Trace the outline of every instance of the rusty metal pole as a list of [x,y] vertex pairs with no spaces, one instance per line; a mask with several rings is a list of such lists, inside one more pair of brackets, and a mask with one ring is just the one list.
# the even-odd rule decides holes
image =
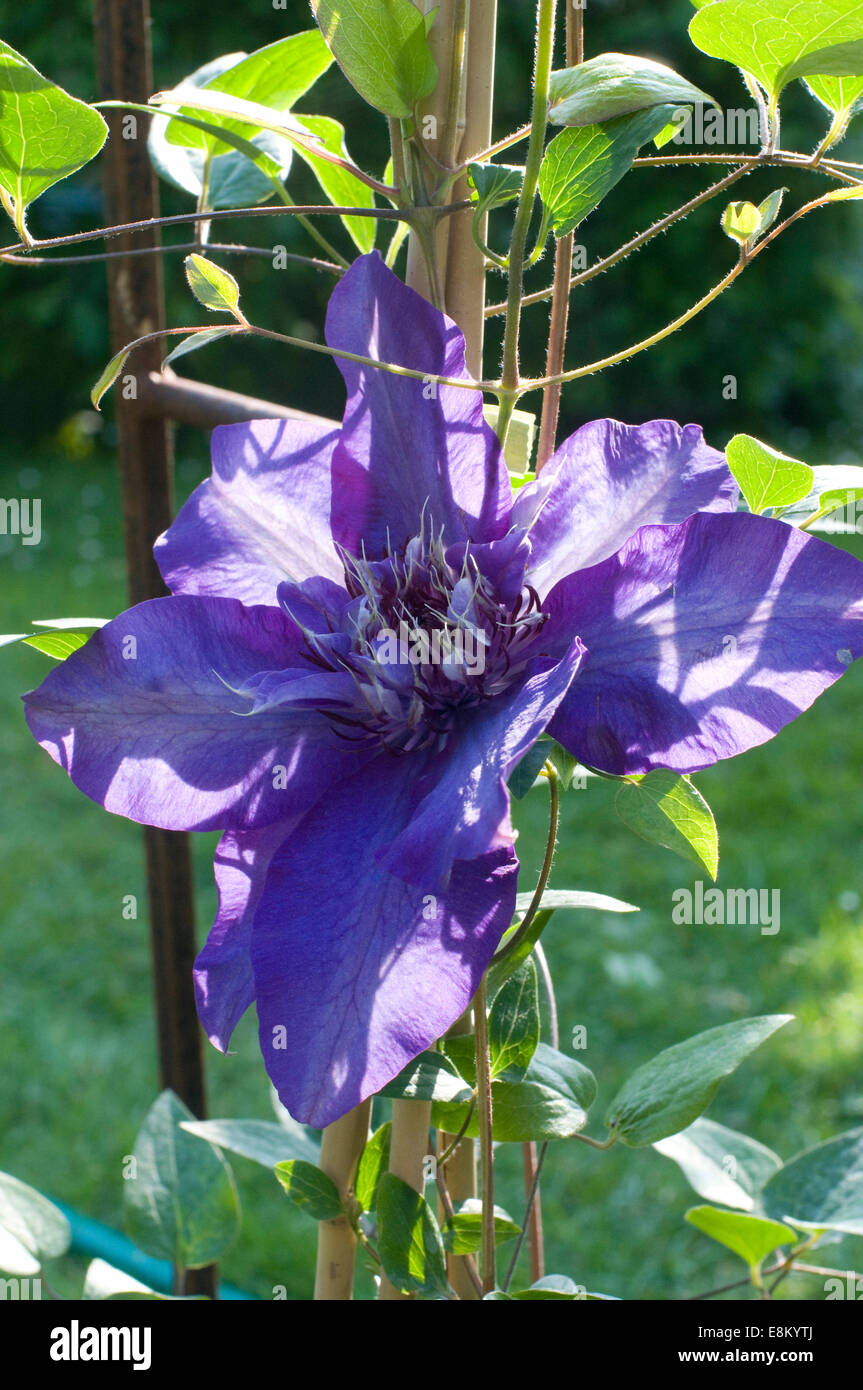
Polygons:
[[[150,931],[161,1083],[172,1089],[198,1117],[205,1115],[205,1084],[200,1030],[194,1005],[192,967],[196,951],[191,857],[187,835],[144,827],[144,841],[149,903]],[[132,604],[166,593],[152,555],[153,542],[172,520],[173,450],[170,424],[164,417],[147,411],[136,382],[160,367],[160,343],[141,348],[130,366],[137,376],[124,377],[115,396],[129,593]],[[149,0],[94,0],[95,43],[100,98],[121,97],[144,104],[153,91],[149,29]],[[106,223],[112,225],[159,217],[158,189],[146,148],[146,129],[141,118],[111,111],[108,117],[110,134],[103,158]],[[150,255],[107,262],[112,352],[165,324],[161,256]],[[186,1272],[183,1291],[216,1295],[216,1269]],[[121,250],[157,245],[159,232],[120,238]]]

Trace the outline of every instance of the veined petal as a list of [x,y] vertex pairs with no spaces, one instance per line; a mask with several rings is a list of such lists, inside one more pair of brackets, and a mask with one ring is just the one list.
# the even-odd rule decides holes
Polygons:
[[583,762],[615,774],[642,773],[658,767],[690,773],[765,742],[810,705],[863,651],[863,565],[854,557],[777,520],[746,514],[699,514],[678,526],[643,527],[615,556],[558,584],[544,604],[552,617],[540,640],[552,648],[576,630],[589,650],[581,671],[550,725],[550,732]]
[[295,828],[301,817],[295,817],[288,821],[279,821],[258,830],[224,833],[216,849],[214,869],[219,898],[218,914],[195,964],[194,979],[198,1015],[211,1042],[221,1051],[227,1051],[234,1028],[254,1000],[254,978],[250,954],[252,923],[273,854]]
[[[481,392],[431,384],[337,359],[349,393],[342,432],[333,457],[333,534],[352,553],[377,558],[389,545],[400,546],[417,533],[423,512],[438,532],[444,526],[447,543],[468,539],[488,541],[507,531],[511,498],[509,478],[497,438],[483,419]],[[457,325],[398,279],[374,252],[355,261],[332,293],[327,318],[327,341],[331,346],[426,373],[467,379],[464,338]]]
[[299,666],[300,632],[279,608],[247,607],[233,599],[183,596],[147,601],[120,615],[52,671],[38,689],[24,697],[30,731],[82,791],[114,813],[168,829],[250,828],[282,819],[311,805],[335,777],[356,770],[361,754],[343,748],[319,712],[282,706],[249,715],[250,700],[236,693],[263,671]]
[[513,508],[513,523],[530,529],[533,555],[527,578],[543,596],[568,574],[597,564],[616,552],[643,524],[680,522],[697,511],[734,511],[739,490],[722,453],[706,444],[700,427],[661,419],[634,427],[611,419],[587,423],[565,440],[545,466],[539,478],[518,491]]
[[157,541],[153,552],[168,587],[176,594],[195,594],[236,598],[247,604],[274,604],[277,585],[286,579],[300,581],[318,575],[340,580],[343,571],[330,534],[331,458],[338,430],[323,422],[277,419],[222,426],[212,431],[212,475],[193,492],[168,530]]
[[274,854],[255,916],[251,948],[263,1057],[279,1096],[295,1119],[318,1126],[329,1124],[392,1079],[414,1057],[442,1034],[465,1010],[514,911],[517,863],[511,849],[503,847],[454,866],[449,888],[440,895],[426,894],[387,873],[375,860],[375,852],[403,829],[412,808],[414,771],[409,758],[383,757],[321,801]]
[[508,794],[505,783],[508,772],[545,729],[577,676],[585,648],[577,638],[561,660],[553,664],[544,663],[520,686],[471,712],[417,784],[418,803],[404,831],[379,855],[382,865],[407,881],[433,892],[446,881],[454,859],[471,859],[492,844],[511,843]]

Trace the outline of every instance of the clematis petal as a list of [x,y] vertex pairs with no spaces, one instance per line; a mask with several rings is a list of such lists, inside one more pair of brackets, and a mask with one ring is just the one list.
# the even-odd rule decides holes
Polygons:
[[340,580],[343,570],[333,545],[330,530],[331,460],[338,429],[323,422],[277,419],[222,426],[212,431],[212,475],[193,492],[168,530],[158,540],[153,551],[167,585],[176,594],[195,594],[236,598],[247,604],[274,604],[277,585],[287,578],[299,581],[318,575]]
[[700,427],[661,419],[635,427],[612,420],[598,420],[582,426],[560,446],[536,480],[518,491],[513,509],[513,523],[530,529],[533,553],[528,579],[542,596],[567,574],[597,564],[616,552],[644,524],[679,523],[697,511],[734,511],[739,490],[722,453],[705,444]]
[[431,892],[446,882],[453,860],[472,858],[490,844],[502,843],[509,831],[509,796],[504,783],[509,771],[545,729],[577,676],[585,648],[577,638],[560,661],[532,673],[522,685],[482,706],[456,731],[417,783],[418,804],[405,830],[379,855],[382,865],[398,876]]
[[236,692],[265,669],[297,667],[297,690],[309,667],[299,665],[300,632],[279,608],[247,607],[232,599],[181,596],[147,601],[117,617],[51,672],[39,688],[24,697],[30,731],[81,790],[113,812],[144,823],[171,829],[249,828],[282,819],[313,804],[334,777],[356,769],[362,755],[339,744],[320,712],[283,705],[248,716],[250,701]]
[[[483,419],[481,392],[438,386],[337,359],[349,391],[342,432],[333,456],[333,535],[352,553],[377,558],[391,545],[400,546],[417,533],[423,513],[437,532],[444,526],[446,541],[492,539],[507,531],[511,498],[509,478],[497,438]],[[426,373],[467,379],[464,338],[456,324],[408,287],[385,266],[376,252],[357,259],[333,292],[327,315],[327,341],[331,346]]]
[[698,514],[678,526],[643,527],[615,556],[558,584],[544,604],[551,617],[537,644],[562,644],[577,630],[589,650],[581,671],[550,725],[550,733],[585,763],[616,774],[646,772],[657,767],[690,773],[765,742],[810,705],[863,651],[863,565],[854,557],[777,520],[746,514]]
[[385,756],[327,796],[275,853],[255,915],[251,947],[262,1054],[281,1100],[296,1120],[324,1127],[384,1085],[454,1022],[467,1006],[514,910],[517,863],[511,848],[503,847],[455,865],[448,890],[439,896],[428,895],[383,871],[374,854],[405,826],[413,800],[413,760]]
[[195,964],[194,979],[198,1015],[211,1042],[221,1051],[227,1051],[231,1036],[239,1020],[254,1001],[254,978],[250,954],[252,923],[273,854],[295,828],[301,817],[295,817],[288,821],[278,821],[259,830],[225,833],[220,840],[215,853],[214,870],[219,898],[218,913]]

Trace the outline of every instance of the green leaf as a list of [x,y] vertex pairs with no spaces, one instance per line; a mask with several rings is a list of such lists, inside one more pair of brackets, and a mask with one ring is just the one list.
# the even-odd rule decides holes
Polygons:
[[466,1088],[453,1063],[443,1054],[426,1052],[420,1054],[395,1078],[378,1093],[389,1098],[426,1100],[455,1101],[469,1099],[471,1088]]
[[744,1019],[710,1029],[662,1052],[638,1069],[625,1083],[609,1107],[605,1122],[609,1130],[630,1147],[643,1147],[682,1130],[707,1108],[724,1077],[732,1073],[765,1039],[791,1019],[792,1015],[770,1015]]
[[44,77],[21,54],[0,40],[0,186],[13,202],[16,227],[23,236],[25,209],[45,191],[92,160],[101,149],[107,136],[107,126],[101,115],[91,107],[73,97]]
[[31,620],[33,627],[51,629],[52,631],[44,633],[34,633],[10,634],[0,636],[0,647],[16,642],[27,644],[59,660],[63,660],[87,641],[92,635],[92,630],[107,625],[108,619],[82,618],[60,618],[53,620]]
[[459,1034],[443,1039],[444,1054],[453,1064],[461,1077],[465,1080],[472,1095],[476,1082],[475,1053],[475,1038],[473,1034]]
[[[294,147],[286,139],[268,131],[249,132],[247,124],[220,141],[220,127],[212,122],[201,122],[193,128],[185,112],[185,120],[169,116],[156,116],[151,120],[148,141],[150,159],[160,176],[197,199],[201,198],[206,180],[205,206],[214,209],[249,206],[264,202],[274,194],[274,180],[283,181],[290,169]],[[203,87],[248,57],[243,52],[219,56],[183,79],[182,87]],[[180,144],[182,128],[195,134],[187,144]],[[216,148],[227,148],[228,153],[214,154]]]
[[747,201],[734,202],[727,205],[721,219],[721,226],[727,236],[748,249],[769,229],[778,215],[786,188],[780,188],[772,193],[757,206]]
[[830,111],[836,114],[844,113],[850,116],[860,111],[863,101],[863,76],[856,77],[814,76],[805,80],[804,84],[815,98]]
[[68,1250],[71,1240],[70,1224],[64,1214],[38,1191],[11,1175],[0,1172],[0,1268],[8,1273],[25,1277],[37,1273],[43,1260],[60,1257]]
[[492,1078],[513,1082],[521,1081],[535,1052],[540,1036],[539,992],[536,965],[530,956],[509,978],[494,999],[488,1018],[489,1046]]
[[558,774],[559,789],[566,792],[571,787],[575,773],[579,765],[578,759],[559,744],[555,742],[548,757]]
[[246,322],[239,309],[239,284],[232,275],[200,254],[194,253],[185,258],[184,264],[188,283],[197,300],[205,307],[213,311],[230,313],[242,323]]
[[164,1091],[152,1106],[134,1144],[135,1172],[123,1186],[128,1232],[136,1244],[148,1254],[169,1260],[183,1268],[200,1268],[219,1258],[238,1236],[240,1222],[239,1203],[232,1172],[218,1149],[181,1129],[182,1123],[195,1117],[171,1090]]
[[762,1199],[765,1212],[776,1219],[789,1221],[805,1228],[838,1230],[853,1235],[863,1235],[863,1127],[858,1127],[812,1147],[795,1156],[768,1181],[763,1190]]
[[570,1097],[586,1110],[590,1108],[596,1098],[597,1082],[591,1071],[581,1063],[550,1046],[540,1043],[537,1047],[526,1074],[526,1081],[534,1082],[556,1090],[562,1095]]
[[704,1205],[689,1209],[685,1214],[685,1219],[698,1229],[738,1255],[753,1271],[757,1271],[762,1261],[778,1247],[795,1242],[795,1233],[783,1224],[752,1215],[724,1210],[712,1206]]
[[[594,910],[626,913],[640,911],[638,907],[607,895],[588,891],[572,890],[546,890],[541,898],[541,910]],[[517,894],[516,903],[516,911],[525,912],[529,906],[533,896],[531,891]]]
[[[318,30],[312,29],[277,41],[248,55],[241,54],[227,55],[200,69],[175,90],[181,91],[187,85],[198,87],[205,93],[219,93],[268,109],[271,115],[289,112],[331,64],[332,57]],[[210,134],[197,131],[178,121],[171,121],[166,134],[167,143],[203,150],[212,155],[223,155],[231,147]],[[249,139],[249,124],[226,115],[218,115],[215,125]],[[188,110],[198,109],[190,102]]]
[[392,1284],[401,1291],[445,1298],[449,1296],[444,1245],[437,1221],[426,1200],[408,1184],[388,1171],[380,1178],[377,1199],[378,1237],[377,1247],[385,1273]]
[[[567,890],[546,890],[530,927],[517,946],[501,959],[494,960],[489,968],[487,977],[489,997],[492,997],[529,956],[555,910],[587,910],[621,912],[640,911],[635,906],[605,895],[587,891]],[[526,914],[534,897],[531,890],[517,894],[516,913]],[[506,945],[522,923],[518,919],[502,938],[502,945]]]
[[[535,1286],[513,1293],[512,1298],[517,1301],[572,1301],[579,1300],[584,1296],[577,1292],[565,1292],[554,1287],[540,1285],[539,1287]],[[554,1278],[563,1276],[550,1276]]]
[[[313,171],[326,196],[334,206],[373,208],[376,204],[373,190],[349,171],[311,153],[308,149],[298,146],[297,151]],[[345,159],[350,159],[345,143],[343,126],[327,116],[311,116],[304,113],[302,117],[303,124],[318,138],[324,149]],[[343,217],[342,222],[360,252],[364,254],[373,250],[378,222],[373,218]]]
[[761,1188],[782,1165],[782,1159],[768,1148],[750,1137],[701,1116],[684,1130],[654,1143],[655,1150],[676,1163],[696,1193],[710,1202],[749,1211],[755,1208]]
[[[473,1254],[481,1250],[482,1244],[482,1203],[480,1199],[470,1198],[463,1203],[455,1210],[453,1218],[444,1225],[442,1232],[445,1249],[455,1255]],[[495,1205],[494,1216],[495,1244],[501,1244],[519,1235],[521,1229],[506,1211]]]
[[[863,498],[863,487],[823,493],[818,499],[817,512],[811,520],[815,522],[836,511],[851,506]],[[854,529],[856,530],[859,522],[855,507]],[[784,515],[782,519],[786,519]]]
[[771,227],[778,215],[784,195],[788,190],[783,187],[774,191],[758,205],[759,223],[756,234],[759,238]]
[[527,1289],[514,1292],[511,1297],[518,1301],[618,1301],[614,1296],[588,1291],[575,1283],[567,1276],[552,1273],[538,1280]]
[[[238,149],[271,174],[280,172],[280,164],[251,142],[251,138],[263,131],[272,133],[296,147],[311,138],[302,123],[289,113],[275,111],[271,108],[207,86],[200,88],[181,85],[167,91],[154,94],[150,106],[175,113],[171,125],[185,131],[201,132],[212,141],[215,149]],[[169,130],[168,139],[174,140]]]
[[520,195],[524,178],[524,167],[491,164],[471,163],[467,167],[468,184],[472,190],[470,197],[476,208],[476,216],[480,217],[494,209],[516,200]]
[[723,0],[703,7],[690,23],[689,34],[695,46],[712,56],[729,61],[754,76],[774,100],[787,83],[799,77],[814,75],[863,75],[863,3],[859,0],[820,0],[814,4],[809,0]]
[[291,1120],[290,1125],[254,1119],[244,1120],[217,1119],[208,1121],[184,1121],[180,1128],[219,1148],[228,1150],[271,1169],[278,1163],[292,1158],[314,1163],[319,1160],[319,1147],[296,1121]]
[[728,466],[739,484],[751,511],[756,514],[773,507],[789,505],[808,495],[813,486],[814,476],[812,468],[805,463],[785,455],[749,435],[739,434],[731,438],[725,450]]
[[25,637],[22,642],[58,660],[64,660],[76,650],[83,646],[93,634],[88,631],[66,631],[62,632],[42,633]]
[[[583,1128],[596,1093],[596,1081],[587,1067],[540,1042],[521,1083],[498,1080],[492,1081],[493,1121],[493,1138],[501,1142],[521,1142],[569,1137]],[[434,1105],[432,1115],[432,1123],[452,1134],[459,1131],[467,1116],[467,1106]],[[475,1114],[466,1130],[468,1136],[475,1137],[478,1133],[478,1122]],[[467,1039],[453,1038],[446,1041],[447,1050],[454,1043],[466,1043]]]
[[98,1258],[91,1261],[87,1269],[81,1299],[103,1301],[135,1295],[157,1299],[164,1297],[134,1277]]
[[174,361],[220,339],[238,332],[238,328],[233,325],[226,325],[210,328],[203,328],[180,340],[177,346],[167,355],[162,364],[162,368]]
[[715,881],[718,867],[718,835],[713,815],[706,801],[688,778],[666,770],[657,770],[625,782],[618,790],[614,807],[622,821],[642,838],[671,850],[681,857],[704,867]]
[[728,204],[722,215],[721,222],[722,229],[729,238],[742,245],[750,242],[757,232],[760,222],[760,215],[756,206],[749,201],[736,201]]
[[810,525],[839,508],[850,506],[863,496],[863,468],[856,465],[815,465],[813,469],[813,487],[805,498],[781,510],[781,519],[793,525],[798,525],[805,521]]
[[548,120],[554,125],[583,126],[602,123],[622,115],[665,104],[716,104],[712,98],[665,65],[646,58],[617,53],[603,53],[579,65],[551,73]]
[[274,1171],[279,1182],[292,1202],[317,1221],[332,1220],[344,1215],[344,1208],[337,1188],[332,1179],[318,1167],[302,1160],[290,1160],[276,1165]]
[[118,378],[124,367],[131,351],[131,347],[125,347],[118,352],[109,362],[98,379],[91,392],[91,401],[95,409],[99,410],[101,399]]
[[539,176],[539,191],[543,202],[551,213],[555,235],[560,237],[577,227],[629,170],[640,146],[652,139],[669,121],[673,108],[663,106],[650,108],[604,123],[567,129],[553,139],[546,149]]
[[843,187],[824,194],[821,201],[826,202],[830,202],[860,199],[863,195],[863,187],[858,185],[853,187]]
[[688,108],[679,108],[675,115],[654,137],[653,144],[658,151],[672,140],[684,123],[684,118],[688,113]]
[[61,618],[49,620],[31,620],[33,626],[49,628],[55,630],[93,629],[105,627],[111,619],[99,618],[75,617],[77,618]]
[[312,0],[312,7],[324,38],[347,79],[366,101],[386,115],[401,119],[411,117],[418,101],[433,91],[437,81],[437,71],[427,43],[426,17],[408,0]]
[[381,1177],[389,1168],[392,1126],[388,1121],[378,1129],[368,1140],[363,1148],[354,1182],[354,1194],[361,1211],[373,1211],[375,1207],[377,1192]]
[[544,765],[549,751],[548,741],[538,740],[520,760],[509,777],[507,784],[510,794],[517,799],[521,800],[535,784]]

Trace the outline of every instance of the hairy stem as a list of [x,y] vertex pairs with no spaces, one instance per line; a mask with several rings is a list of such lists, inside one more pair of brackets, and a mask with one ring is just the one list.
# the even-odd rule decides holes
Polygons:
[[812,158],[812,163],[814,167],[818,166],[827,150],[844,138],[850,119],[850,112],[846,109],[836,113],[823,139],[814,152]]
[[548,779],[549,791],[549,826],[543,862],[532,899],[524,918],[516,931],[494,958],[494,964],[506,959],[513,969],[530,954],[535,942],[534,925],[540,925],[538,920],[543,895],[548,884],[556,848],[559,819],[559,779],[554,765],[547,761],[542,774]]
[[[199,242],[165,244],[98,253],[89,253],[78,256],[30,256],[6,255],[1,258],[5,263],[25,266],[86,264],[140,256],[191,252],[199,249]],[[219,243],[207,242],[207,249],[212,253],[243,255],[262,257],[273,260],[273,251],[271,247],[257,247],[234,243]],[[281,260],[340,277],[344,272],[344,268],[331,262],[285,251],[281,256]]]
[[[325,204],[258,206],[248,208],[211,210],[208,217],[211,222],[234,217],[254,218],[291,215],[300,216],[337,216],[366,217],[387,221],[411,221],[415,213],[410,209],[353,207]],[[129,233],[199,221],[199,213],[193,212],[146,219],[52,238],[23,240],[0,249],[0,258],[8,254],[30,249],[42,250],[123,236]],[[467,207],[466,201],[441,205],[427,212],[427,216],[446,217]]]
[[508,1290],[513,1277],[525,1238],[529,1231],[533,1206],[537,1196],[542,1169],[548,1146],[548,1140],[542,1144],[536,1163],[530,1188],[528,1194],[521,1232],[517,1240],[502,1287],[504,1291]]
[[[458,1256],[460,1270],[464,1270],[464,1276],[470,1288],[470,1297],[480,1299],[483,1295],[483,1287],[473,1257],[469,1255]],[[454,1214],[454,1209],[445,1176],[442,1164],[436,1170],[436,1183],[438,1191],[441,1209],[446,1221],[452,1221]],[[449,1261],[454,1257],[448,1256],[447,1262],[449,1271]],[[460,1292],[455,1288],[456,1293]]]
[[[586,270],[580,272],[569,280],[569,291],[597,277],[665,231],[675,223],[731,186],[750,172],[755,165],[738,168],[656,222],[650,227]],[[522,301],[523,308],[549,299],[557,294],[557,273],[552,287],[525,295]],[[490,306],[486,312],[488,318],[506,312],[505,302]]]
[[682,314],[649,337],[627,348],[579,368],[559,373],[553,377],[522,383],[522,390],[542,388],[555,381],[562,383],[579,379],[627,360],[664,340],[698,315],[726,290],[742,272],[752,255],[747,258],[741,258],[729,273],[695,304]]
[[475,1054],[479,1128],[482,1199],[482,1230],[481,1273],[483,1294],[493,1291],[496,1284],[495,1251],[493,1145],[493,1113],[486,1002],[485,981],[481,980],[474,999]]
[[466,170],[468,164],[476,162],[481,163],[489,161],[497,154],[528,138],[531,132],[531,125],[526,125],[491,145],[486,145],[480,150],[472,155],[459,166],[457,172],[462,173]]

